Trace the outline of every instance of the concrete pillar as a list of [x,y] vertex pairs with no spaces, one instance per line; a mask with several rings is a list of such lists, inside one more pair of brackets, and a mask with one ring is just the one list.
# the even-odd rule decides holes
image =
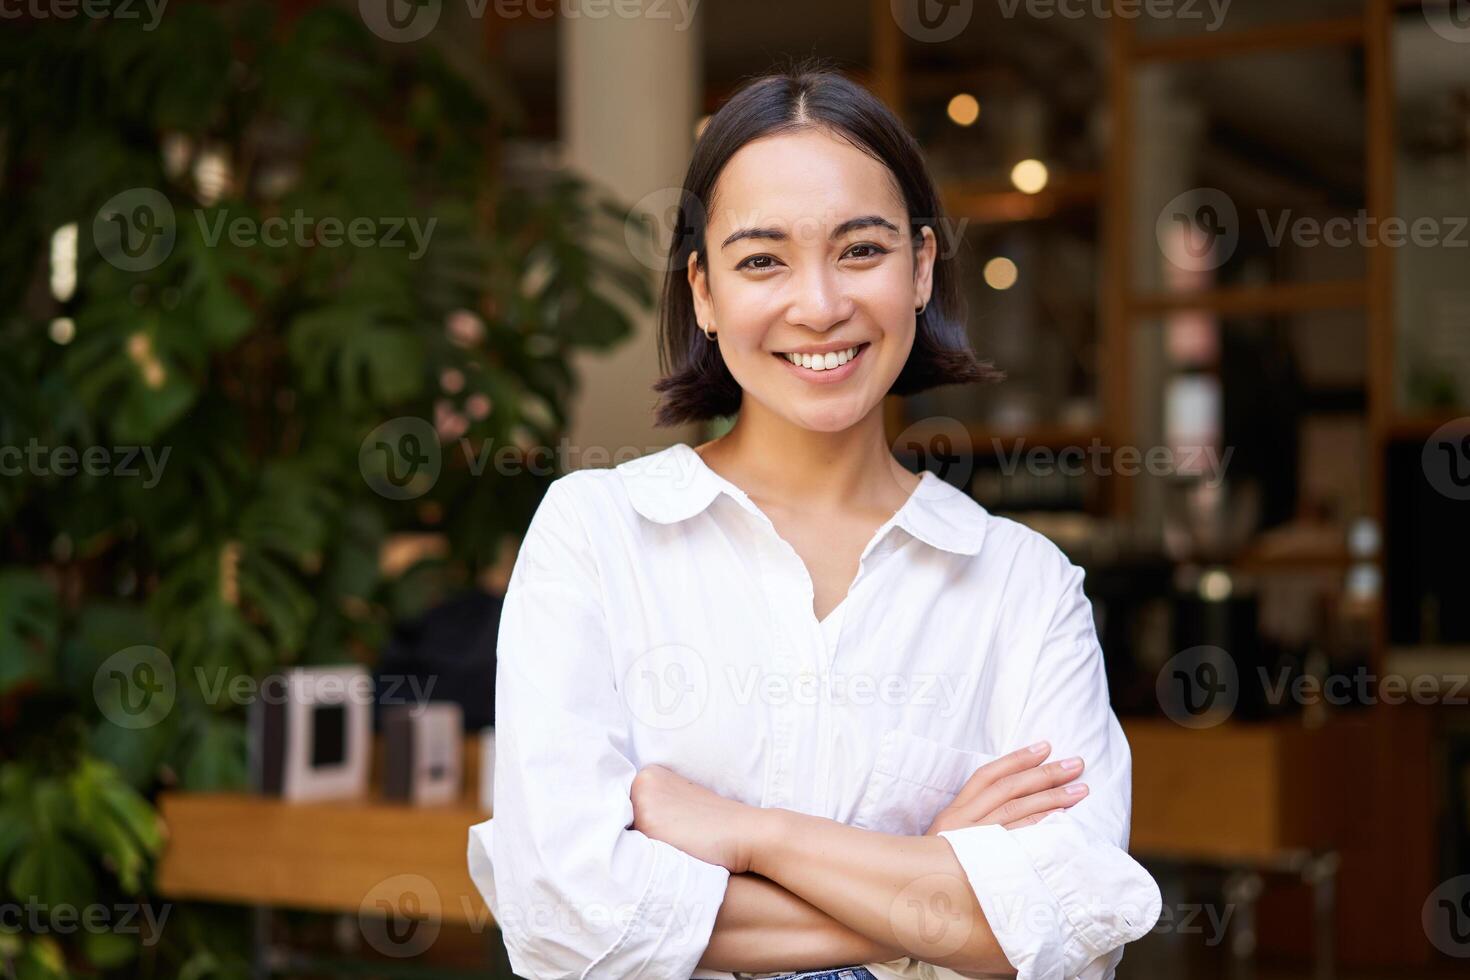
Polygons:
[[[698,5],[640,0],[562,0],[559,42],[559,109],[565,164],[610,192],[626,207],[644,200],[646,208],[661,210],[680,185],[693,144],[695,124],[702,110],[703,79]],[[642,453],[679,441],[697,441],[696,429],[655,429],[652,424],[653,382],[659,377],[654,313],[630,309],[635,329],[633,337],[609,353],[583,352],[573,362],[584,387],[572,405],[571,446],[579,452],[595,446],[626,456],[632,446]],[[658,291],[663,269],[650,268],[649,252],[642,252],[640,264]],[[568,465],[587,465],[574,455]],[[659,227],[668,223],[659,213]]]

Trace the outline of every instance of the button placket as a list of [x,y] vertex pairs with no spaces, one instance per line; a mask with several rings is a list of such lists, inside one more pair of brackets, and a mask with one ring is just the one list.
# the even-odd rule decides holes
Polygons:
[[[783,703],[763,705],[771,720],[773,743],[764,805],[790,808],[794,806],[794,758],[798,707],[791,693],[800,659],[794,652],[795,638],[789,628],[790,614],[787,608],[790,590],[782,586],[783,579],[790,574],[780,538],[770,520],[752,506],[747,513],[758,524],[756,537],[758,562],[761,570],[761,584],[775,639],[775,648],[771,654],[771,668],[786,685],[787,695]],[[756,689],[756,697],[766,699],[771,689],[763,682]]]

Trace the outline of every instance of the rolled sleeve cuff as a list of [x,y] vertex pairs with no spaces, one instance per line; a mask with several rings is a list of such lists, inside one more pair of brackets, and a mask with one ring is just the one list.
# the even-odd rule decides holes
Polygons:
[[[491,859],[493,820],[470,827],[468,845],[469,873],[498,923],[513,972],[524,977],[578,977],[582,980],[659,980],[692,976],[707,947],[728,886],[729,870],[701,861],[662,841],[648,840],[652,871],[636,905],[625,911],[627,924],[615,942],[589,963],[584,950],[579,963],[574,951],[588,944],[571,935],[541,935],[528,928],[529,922],[517,920],[513,898],[499,895]],[[607,914],[617,915],[616,908],[592,902]],[[512,900],[512,908],[502,908],[501,897]],[[591,906],[581,910],[590,915]]]
[[582,980],[638,978],[691,977],[708,945],[728,886],[729,870],[695,858],[662,841],[652,841],[656,858],[649,883],[639,902],[629,927],[615,945],[589,966]]
[[1076,976],[1091,962],[1148,933],[1161,914],[1161,895],[1151,876],[1123,850],[1111,844],[1088,839],[1078,827],[1056,820],[1010,831],[994,824],[940,832],[949,842],[963,868],[994,935],[1021,980],[1059,980]]
[[1044,882],[1014,838],[1000,825],[986,825],[939,832],[949,843],[961,865],[995,938],[1018,975],[1018,980],[1059,980],[1063,977],[1061,931],[1056,920],[1056,904]]

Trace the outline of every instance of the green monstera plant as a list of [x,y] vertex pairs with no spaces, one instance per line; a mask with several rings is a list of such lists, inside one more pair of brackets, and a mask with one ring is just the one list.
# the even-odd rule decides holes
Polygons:
[[[246,780],[244,709],[217,696],[221,686],[289,664],[371,660],[391,623],[487,565],[527,522],[551,473],[471,465],[559,439],[574,384],[570,353],[614,344],[628,332],[627,307],[652,301],[646,271],[627,256],[624,211],[583,182],[555,171],[511,178],[497,150],[520,123],[491,65],[474,77],[452,69],[431,44],[385,45],[345,9],[316,9],[290,19],[263,5],[176,5],[151,30],[111,20],[44,20],[0,34],[0,604],[0,903],[32,920],[0,931],[0,972],[12,977],[238,975],[246,966],[243,931],[227,909],[180,906],[162,929],[59,929],[52,913],[61,907],[152,908],[151,874],[164,834],[151,801],[160,787],[235,788]],[[451,554],[389,579],[379,570],[380,547],[390,533],[442,531]],[[111,683],[143,668],[170,677],[168,702],[144,719],[120,710]],[[433,480],[402,481],[395,446],[424,451],[443,446]]]

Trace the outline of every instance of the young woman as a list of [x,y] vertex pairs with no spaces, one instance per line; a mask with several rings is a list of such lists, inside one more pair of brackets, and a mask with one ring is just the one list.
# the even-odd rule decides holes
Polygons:
[[839,74],[812,68],[753,81],[711,118],[692,155],[661,311],[663,424],[739,415],[729,434],[695,447],[682,443],[605,470],[580,470],[554,481],[533,519],[512,572],[499,633],[495,817],[470,831],[470,871],[500,925],[513,969],[524,978],[930,978],[1000,974],[1031,978],[1110,977],[1125,945],[1152,928],[1161,910],[1157,886],[1128,855],[1130,751],[1111,709],[1083,573],[1040,535],[988,512],[932,473],[905,470],[884,441],[883,396],[987,377],[967,345],[952,263],[938,248],[941,208],[915,142],[876,97]]

